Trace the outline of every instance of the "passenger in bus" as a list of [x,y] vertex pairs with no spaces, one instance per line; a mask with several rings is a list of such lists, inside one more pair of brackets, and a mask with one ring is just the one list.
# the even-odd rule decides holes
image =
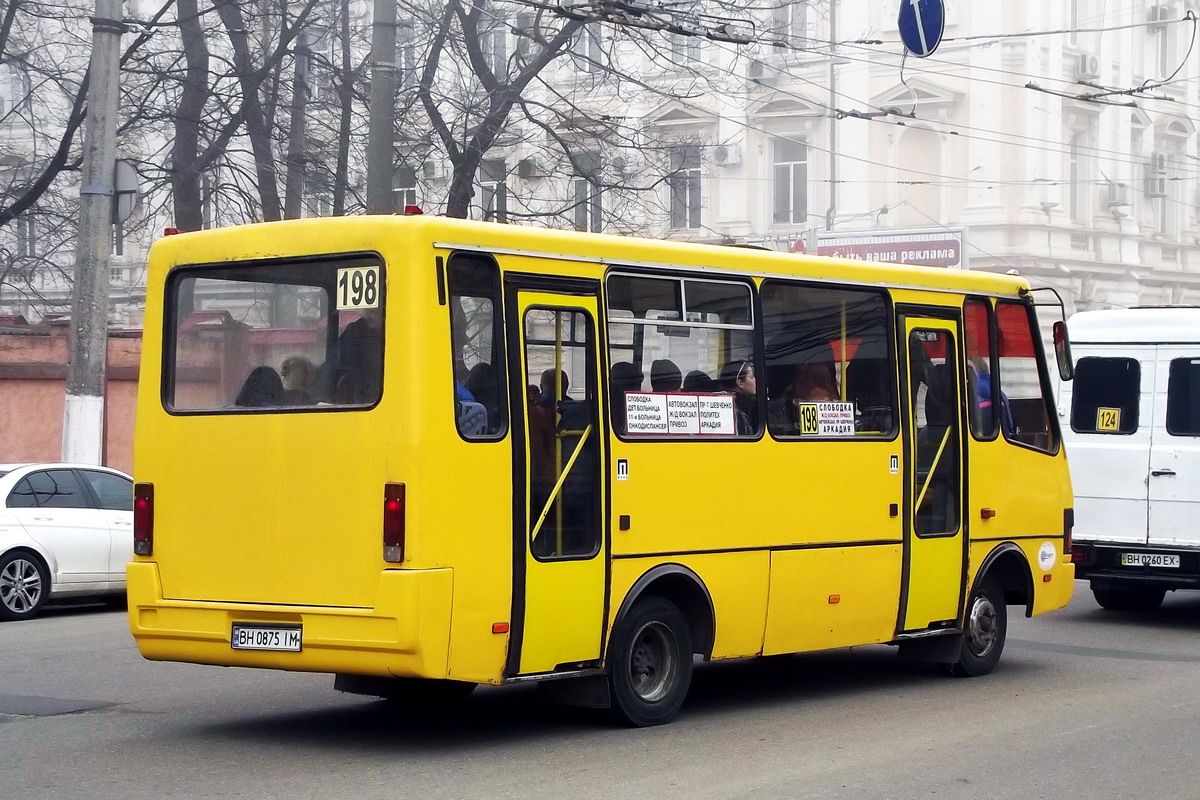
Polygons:
[[746,360],[739,359],[729,362],[721,369],[719,380],[719,386],[722,391],[733,395],[735,407],[735,425],[737,435],[753,435],[758,429],[757,387],[753,364]]
[[316,374],[315,367],[309,359],[302,356],[290,356],[281,363],[280,373],[282,380],[282,404],[287,405],[310,405],[314,403],[314,398],[311,390]]
[[998,415],[1005,432],[1013,434],[1016,430],[1008,397],[1001,391],[999,404],[994,403],[992,397],[992,382],[986,361],[979,357],[973,357],[968,365],[968,381],[973,390],[982,431],[994,432],[995,421]]
[[338,376],[335,391],[335,402],[354,404],[372,403],[379,398],[382,378],[382,310],[378,308],[360,309],[360,318],[347,325],[338,338]]
[[652,391],[658,393],[664,393],[679,392],[682,386],[683,378],[681,371],[675,363],[667,358],[652,361],[650,376]]
[[717,391],[716,385],[710,376],[699,370],[693,370],[688,373],[683,382],[682,387],[682,391],[690,393],[713,393]]
[[486,409],[488,430],[494,432],[500,429],[500,401],[497,375],[494,367],[490,363],[482,362],[473,366],[467,374],[464,387],[474,400]]
[[612,424],[615,431],[622,433],[626,433],[626,392],[637,392],[641,390],[644,377],[643,373],[631,362],[617,362],[612,365],[610,376],[610,390]]
[[267,407],[279,405],[283,394],[283,384],[278,374],[273,368],[265,366],[259,366],[252,369],[245,381],[235,400],[235,405],[245,407]]
[[[539,406],[553,408],[556,402],[555,395],[556,372],[552,367],[543,371],[540,378],[541,390],[538,401]],[[560,400],[568,399],[569,380],[565,371],[559,370],[558,373],[561,380],[561,395]]]
[[790,373],[785,373],[786,377],[777,374],[777,379],[788,381],[777,396],[770,397],[768,404],[768,423],[771,430],[779,435],[794,435],[800,433],[799,405],[811,403],[836,402],[840,400],[833,360],[833,350],[827,342],[821,341],[798,352],[787,355],[788,359],[795,359],[790,365]]

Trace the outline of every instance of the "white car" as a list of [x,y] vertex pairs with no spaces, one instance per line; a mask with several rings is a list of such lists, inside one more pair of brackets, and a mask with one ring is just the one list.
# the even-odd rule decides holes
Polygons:
[[124,597],[126,586],[126,565],[133,557],[132,477],[116,470],[101,466],[54,463],[33,464],[0,464],[0,620],[28,619],[36,615],[48,600],[74,596],[102,596],[117,601]]

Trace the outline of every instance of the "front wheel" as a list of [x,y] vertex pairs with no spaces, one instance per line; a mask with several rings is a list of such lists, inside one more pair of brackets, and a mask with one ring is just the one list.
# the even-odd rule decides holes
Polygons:
[[686,618],[675,604],[663,598],[651,597],[636,604],[620,623],[611,640],[608,657],[608,675],[614,716],[623,723],[638,727],[659,725],[670,721],[680,709],[690,686],[693,652],[690,631]]
[[974,677],[988,674],[993,671],[1000,659],[1006,639],[1007,613],[1003,589],[995,579],[989,576],[976,584],[968,603],[962,642],[958,660],[947,665],[951,673],[960,677]]
[[1093,586],[1092,589],[1095,600],[1102,607],[1109,610],[1150,612],[1158,609],[1162,604],[1165,594],[1165,589],[1153,589],[1137,587],[1099,587]]
[[0,557],[0,620],[18,620],[31,618],[39,612],[49,593],[50,588],[47,572],[38,558],[25,552],[13,552]]

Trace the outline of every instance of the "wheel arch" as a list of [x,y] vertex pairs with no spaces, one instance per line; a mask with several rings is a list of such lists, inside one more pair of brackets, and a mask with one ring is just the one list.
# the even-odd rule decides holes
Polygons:
[[983,561],[975,577],[974,586],[993,575],[1002,586],[1006,605],[1025,605],[1025,617],[1032,616],[1034,597],[1032,572],[1025,552],[1013,542],[1004,542],[992,550]]
[[715,608],[710,594],[702,579],[691,569],[679,563],[669,563],[655,566],[638,578],[627,593],[614,619],[613,630],[618,628],[629,611],[641,599],[647,597],[660,597],[674,603],[687,619],[695,652],[707,659],[711,657],[715,636]]

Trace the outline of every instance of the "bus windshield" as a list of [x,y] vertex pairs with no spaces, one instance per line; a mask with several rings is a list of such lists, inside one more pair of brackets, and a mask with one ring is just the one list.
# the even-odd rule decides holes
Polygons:
[[164,349],[163,400],[168,410],[179,413],[234,413],[293,410],[316,411],[348,407],[371,407],[379,401],[382,387],[383,339],[383,265],[376,256],[333,259],[265,262],[185,268],[177,272],[168,293],[168,347]]

